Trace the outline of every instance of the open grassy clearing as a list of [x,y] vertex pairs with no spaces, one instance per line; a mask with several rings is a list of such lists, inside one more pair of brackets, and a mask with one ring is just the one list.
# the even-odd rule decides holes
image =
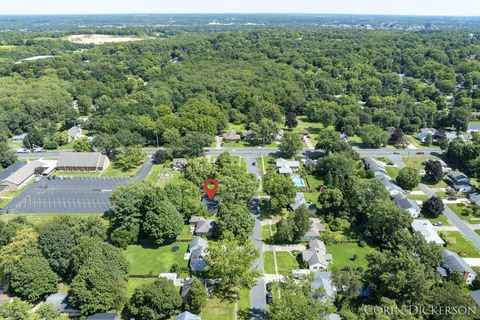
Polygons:
[[8,222],[13,219],[19,217],[26,217],[27,221],[35,225],[41,225],[50,222],[52,219],[64,216],[83,218],[100,217],[107,226],[109,224],[109,220],[105,218],[103,213],[81,213],[69,214],[47,213],[42,213],[40,214],[8,214],[0,215],[0,220]]
[[232,320],[235,318],[234,309],[235,311],[234,303],[230,303],[225,301],[221,301],[218,297],[213,299],[208,299],[207,304],[200,314],[202,320]]
[[448,244],[444,247],[447,249],[453,251],[457,253],[461,256],[465,257],[480,258],[480,252],[475,248],[471,242],[467,239],[458,231],[443,231],[439,233],[442,238]]
[[[333,258],[333,263],[329,267],[330,269],[334,267],[338,267],[342,268],[346,266],[354,268],[359,268],[357,267],[366,268],[367,265],[366,255],[375,251],[373,247],[367,245],[361,248],[357,243],[339,243],[337,244],[326,245],[327,253],[332,254]],[[356,255],[356,258],[353,256]]]
[[395,180],[397,177],[400,170],[400,168],[395,166],[386,166],[385,168],[387,172],[387,173],[391,178]]
[[123,171],[115,167],[114,163],[112,163],[102,172],[100,176],[105,177],[134,177],[140,168],[143,164],[143,163],[139,166],[130,170],[127,171]]
[[154,185],[162,187],[169,183],[177,183],[181,176],[181,173],[173,170],[169,167],[170,161],[163,164],[154,165],[145,180],[145,181],[150,182]]
[[[411,157],[403,157],[402,159],[405,164],[407,167],[411,167],[417,170],[425,169],[424,168],[424,162],[428,161],[429,160],[439,160],[439,158],[432,156],[413,156]],[[415,150],[411,151],[414,152],[414,151]]]
[[[130,263],[130,275],[146,275],[157,276],[161,273],[170,272],[172,265],[176,263],[181,267],[187,267],[188,261],[183,259],[188,246],[188,242],[175,242],[175,243],[158,247],[154,246],[150,247],[138,245],[131,245],[124,251],[124,255]],[[172,247],[178,247],[177,252],[172,252]]]
[[[288,274],[294,269],[299,269],[300,267],[296,257],[292,253],[288,252],[279,251],[275,253],[276,255],[278,271],[279,274]],[[265,251],[264,254],[264,272],[267,274],[275,274],[274,256],[272,251]]]

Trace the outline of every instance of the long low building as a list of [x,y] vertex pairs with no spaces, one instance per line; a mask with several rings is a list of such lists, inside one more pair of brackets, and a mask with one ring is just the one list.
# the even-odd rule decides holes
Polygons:
[[438,235],[433,226],[429,220],[419,219],[418,220],[414,220],[411,225],[413,230],[420,233],[425,239],[428,243],[434,243],[442,247],[445,243],[442,238]]
[[110,162],[107,156],[99,152],[69,152],[67,153],[61,153],[57,165],[57,170],[63,171],[80,172],[101,172],[107,168]]
[[36,160],[27,163],[16,170],[12,172],[6,177],[0,181],[0,190],[14,191],[19,189],[25,185],[37,174],[48,174],[56,168],[57,161],[53,160]]

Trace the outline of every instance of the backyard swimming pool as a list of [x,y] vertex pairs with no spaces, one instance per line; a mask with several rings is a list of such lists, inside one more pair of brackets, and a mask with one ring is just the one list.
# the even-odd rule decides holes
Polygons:
[[295,186],[300,187],[305,187],[305,183],[303,179],[298,175],[293,175],[291,178],[292,180],[295,185]]

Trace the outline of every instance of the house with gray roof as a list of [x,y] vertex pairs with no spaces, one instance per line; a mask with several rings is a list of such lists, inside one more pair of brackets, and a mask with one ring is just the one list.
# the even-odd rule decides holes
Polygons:
[[214,232],[215,222],[216,221],[212,220],[202,218],[197,221],[194,231],[194,234],[198,236],[204,236],[209,237],[207,236],[212,236]]
[[303,205],[307,205],[306,199],[305,198],[304,193],[300,192],[297,192],[295,196],[294,202],[291,205],[290,203],[290,208],[295,211],[301,207]]
[[425,239],[428,243],[434,243],[442,247],[445,243],[442,238],[438,235],[430,221],[425,219],[417,219],[412,222],[411,226],[412,228],[415,232],[419,232]]
[[22,134],[13,136],[11,139],[12,139],[12,142],[17,143],[23,143],[24,140],[27,135],[28,134],[24,133]]
[[193,280],[192,278],[188,278],[190,279],[186,279],[181,289],[180,294],[181,297],[183,302],[186,303],[187,301],[188,296],[192,286]]
[[335,295],[336,289],[333,284],[332,281],[332,277],[331,279],[332,273],[329,271],[319,271],[315,273],[313,281],[309,284],[312,290],[323,289],[325,292],[327,297],[333,300],[335,299]]
[[276,167],[279,173],[287,175],[289,175],[296,171],[300,168],[300,164],[299,161],[291,160],[287,160],[282,158],[275,160],[276,163]]
[[301,255],[302,259],[311,271],[326,270],[328,266],[333,260],[332,254],[327,254],[325,245],[323,241],[317,240],[313,240],[309,242],[309,249],[302,251]]
[[201,320],[201,317],[192,313],[186,311],[180,314],[175,317],[175,320]]
[[189,265],[191,270],[195,272],[200,272],[204,271],[207,265],[204,258],[208,253],[207,251],[208,247],[208,241],[199,237],[195,237],[189,244],[188,253]]
[[228,132],[224,134],[223,135],[223,139],[228,142],[237,142],[241,140],[241,135],[236,132],[236,131],[233,130]]
[[473,187],[470,182],[470,178],[466,175],[459,171],[453,171],[448,174],[448,178],[454,190],[460,193],[468,193],[473,191]]
[[107,156],[99,152],[65,152],[61,153],[57,164],[57,170],[71,172],[101,172],[109,166],[110,162]]
[[478,307],[480,307],[480,290],[473,290],[475,291],[470,291],[470,296],[474,302],[475,302]]
[[421,132],[417,134],[416,138],[422,142],[425,142],[428,135],[434,136],[436,132],[436,129],[434,128],[423,128],[419,131]]
[[470,285],[473,281],[477,275],[475,271],[456,253],[448,250],[443,250],[442,253],[443,258],[443,262],[442,267],[446,269],[449,273],[456,272],[460,273],[463,277],[466,284]]
[[378,174],[380,175],[376,175],[377,180],[383,184],[388,192],[389,192],[391,196],[395,196],[400,194],[404,194],[404,190],[392,181],[389,176],[382,174]]
[[87,320],[118,320],[119,318],[117,314],[118,313],[97,313],[87,317]]
[[321,221],[317,218],[309,218],[310,223],[311,227],[301,238],[302,241],[306,241],[315,240],[320,238],[320,232],[325,232],[326,230],[324,225],[319,222]]
[[399,209],[403,210],[410,214],[411,218],[416,218],[420,215],[421,210],[417,203],[413,200],[406,197],[402,194],[399,194],[394,197],[394,201]]
[[74,126],[67,130],[67,133],[69,138],[69,142],[74,141],[81,137],[81,135],[83,131],[81,127],[77,126]]
[[379,175],[387,175],[387,172],[385,168],[381,165],[374,159],[370,157],[364,159],[365,168],[366,170],[370,170],[374,172],[376,176]]
[[183,169],[184,168],[188,165],[188,160],[184,158],[175,158],[172,160],[171,167],[171,168],[178,171]]
[[81,314],[80,310],[72,306],[70,302],[66,293],[57,293],[51,295],[46,299],[45,303],[50,305],[54,307],[58,312],[63,313],[69,316],[70,317],[79,317]]
[[7,174],[3,175],[5,176],[0,182],[1,189],[9,191],[14,191],[19,189],[26,185],[34,176],[36,172],[39,168],[42,173],[45,172],[49,173],[55,168],[57,161],[53,160],[36,160],[29,162],[22,165],[17,165],[12,169],[7,171]]

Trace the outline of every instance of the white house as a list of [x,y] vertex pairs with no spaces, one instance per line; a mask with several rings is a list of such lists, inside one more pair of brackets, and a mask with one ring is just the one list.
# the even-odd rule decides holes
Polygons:
[[411,218],[417,218],[419,215],[421,210],[416,201],[410,199],[406,197],[402,194],[399,194],[394,197],[394,200],[398,208],[405,211],[410,214]]
[[288,160],[280,158],[276,160],[276,167],[279,173],[289,175],[293,173],[294,172],[298,171],[300,165],[299,161],[296,161]]
[[327,254],[325,245],[323,241],[317,240],[313,240],[308,243],[309,249],[302,251],[301,255],[303,260],[308,266],[309,270],[313,271],[326,270],[331,262],[333,262],[333,258],[331,254]]
[[411,225],[413,230],[420,233],[425,239],[428,243],[434,243],[442,247],[445,243],[442,238],[438,235],[433,226],[429,220],[423,220],[417,219],[419,220],[414,220]]

